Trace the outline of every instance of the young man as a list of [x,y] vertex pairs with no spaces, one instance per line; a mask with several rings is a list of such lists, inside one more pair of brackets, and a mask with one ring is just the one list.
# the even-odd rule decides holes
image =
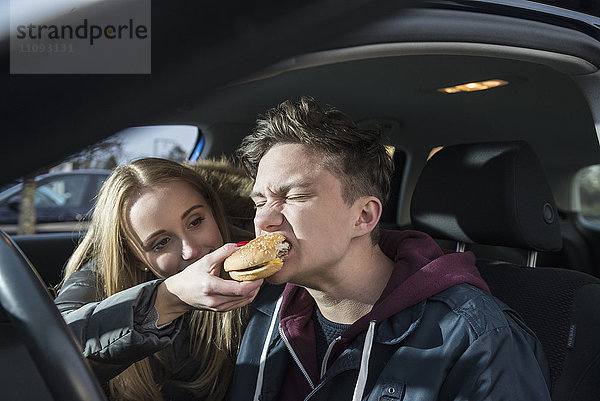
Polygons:
[[546,368],[540,345],[531,331],[506,307],[489,294],[487,286],[478,274],[472,253],[444,253],[429,236],[415,231],[380,232],[378,225],[383,203],[388,195],[393,164],[377,132],[361,130],[341,111],[321,109],[313,99],[303,98],[298,102],[286,101],[260,118],[254,133],[245,138],[239,151],[242,162],[255,180],[252,195],[256,208],[255,224],[257,233],[278,232],[285,236],[291,247],[282,270],[268,279],[269,283],[286,285],[265,287],[258,296],[242,344],[229,396],[231,400],[291,401],[308,400],[549,400]]

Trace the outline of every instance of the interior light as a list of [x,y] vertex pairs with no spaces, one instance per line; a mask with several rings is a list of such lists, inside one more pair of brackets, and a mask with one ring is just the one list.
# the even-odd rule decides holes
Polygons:
[[510,83],[508,81],[500,79],[491,79],[483,81],[475,82],[471,82],[443,88],[437,89],[438,92],[446,93],[451,94],[463,92],[467,92],[480,91],[502,86],[508,85]]

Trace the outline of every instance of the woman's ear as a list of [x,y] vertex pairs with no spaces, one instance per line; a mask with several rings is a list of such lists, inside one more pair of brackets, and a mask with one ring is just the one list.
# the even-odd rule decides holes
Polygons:
[[355,223],[355,229],[357,229],[359,235],[369,234],[377,225],[382,213],[382,206],[381,202],[377,197],[371,196],[366,196],[358,199],[357,202],[358,210],[360,213]]
[[135,267],[140,270],[146,272],[150,271],[150,270],[143,262],[139,261],[135,263]]
[[134,259],[133,262],[134,267],[144,272],[148,272],[152,270],[149,267],[149,263],[144,261],[146,259],[141,249],[134,243],[130,241],[127,241],[126,253],[130,253],[131,258]]

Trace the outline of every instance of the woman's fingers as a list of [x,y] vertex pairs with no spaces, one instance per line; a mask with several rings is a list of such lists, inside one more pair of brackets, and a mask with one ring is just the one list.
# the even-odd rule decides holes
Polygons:
[[232,305],[239,307],[243,306],[249,303],[256,297],[263,280],[259,280],[250,282],[238,282],[230,280],[225,280],[214,276],[201,291],[196,292],[196,297],[192,301],[192,305],[200,308],[204,308],[221,311],[230,310]]
[[263,282],[263,280],[261,280],[239,282],[231,280],[226,280],[218,277],[214,277],[208,291],[216,295],[234,296],[241,297],[246,297],[255,290],[259,288]]
[[225,244],[225,245],[206,255],[186,268],[181,272],[170,277],[165,280],[168,289],[179,301],[197,309],[205,309],[217,311],[226,311],[246,305],[256,297],[263,280],[240,282],[219,278],[220,267],[223,261],[238,248],[235,244]]
[[191,265],[199,264],[203,266],[206,271],[214,275],[219,275],[222,262],[236,250],[239,248],[235,244],[231,243],[227,243],[214,251],[209,253],[199,260]]
[[254,296],[249,299],[242,299],[227,301],[215,306],[211,308],[205,308],[213,311],[224,312],[240,308],[246,305],[253,300],[256,295],[256,293]]

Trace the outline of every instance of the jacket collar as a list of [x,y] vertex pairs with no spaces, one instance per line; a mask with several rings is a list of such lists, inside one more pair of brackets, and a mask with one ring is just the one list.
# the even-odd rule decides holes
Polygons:
[[[411,307],[407,308],[401,312],[396,314],[385,320],[378,322],[375,337],[376,342],[389,345],[396,344],[402,341],[416,329],[420,323],[428,300],[424,300]],[[274,311],[276,300],[275,295],[281,296],[280,294],[284,286],[275,286],[269,285],[271,294],[267,297],[263,296],[256,299],[253,306],[258,312],[262,313],[271,318]],[[273,337],[273,339],[279,337],[278,330]],[[277,324],[279,327],[279,317],[277,317]]]

